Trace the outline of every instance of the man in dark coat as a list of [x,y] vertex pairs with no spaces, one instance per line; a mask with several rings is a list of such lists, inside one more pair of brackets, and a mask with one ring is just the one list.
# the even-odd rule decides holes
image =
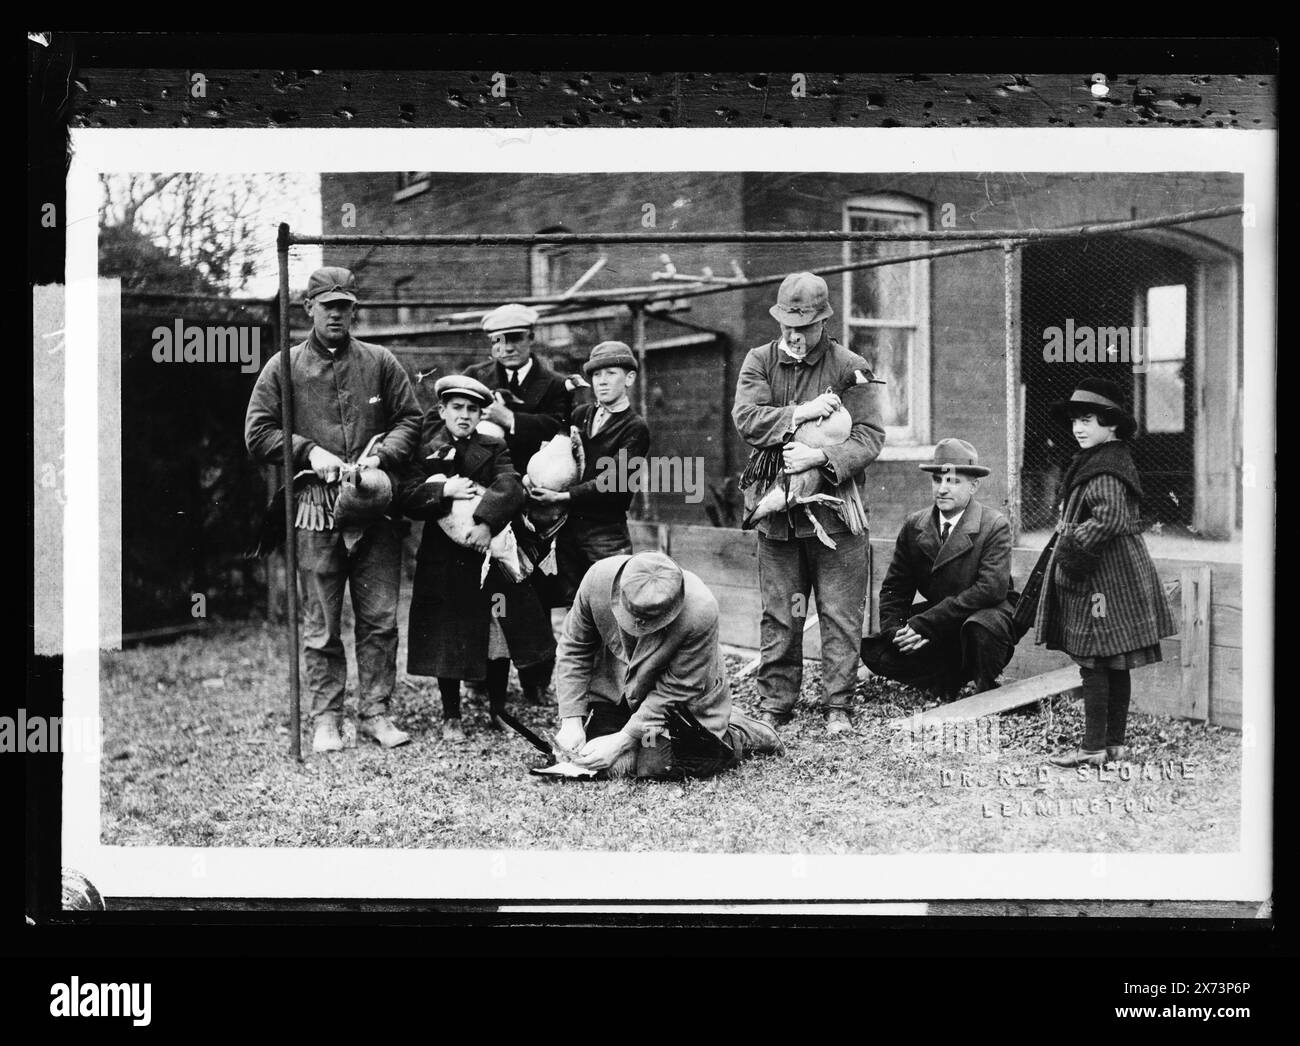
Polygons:
[[[322,267],[310,276],[304,305],[313,327],[306,341],[290,350],[294,411],[293,453],[296,470],[312,469],[323,483],[336,483],[345,463],[380,469],[395,477],[405,468],[420,439],[421,411],[405,371],[388,349],[354,339],[350,333],[357,296],[353,273],[342,267]],[[386,715],[395,682],[398,639],[397,620],[402,538],[395,516],[373,520],[353,544],[340,528],[296,531],[298,565],[305,593],[303,629],[305,679],[315,720],[314,751],[325,752],[343,749],[340,728],[348,670],[340,630],[345,584],[350,590],[355,619],[360,735],[392,748],[410,739]],[[245,436],[248,450],[259,463],[280,465],[283,453],[281,363],[278,354],[269,360],[254,385],[246,415]],[[373,439],[382,435],[382,440],[362,456]]]
[[[444,708],[444,738],[457,741],[464,737],[460,721],[460,680],[485,681],[494,712],[504,706],[509,658],[525,672],[532,666],[553,664],[555,645],[548,615],[530,584],[510,581],[494,564],[481,583],[483,560],[491,539],[501,532],[525,504],[526,491],[516,474],[505,442],[475,431],[481,410],[492,398],[480,382],[458,374],[439,379],[437,385],[444,425],[436,430],[398,486],[394,506],[410,518],[426,521],[417,557],[408,630],[408,674],[438,677]],[[457,499],[470,500],[479,497],[467,546],[457,543],[438,525]]]
[[493,393],[492,402],[483,409],[483,420],[500,426],[517,473],[524,474],[531,458],[541,445],[565,428],[572,409],[572,394],[565,381],[534,355],[534,326],[538,317],[535,310],[519,304],[507,304],[489,313],[483,320],[483,329],[490,339],[492,359],[466,368],[465,374],[479,381]]
[[[944,439],[936,447],[932,461],[919,466],[932,475],[934,506],[909,515],[899,530],[894,555],[879,593],[880,632],[861,641],[862,660],[872,672],[911,685],[936,690],[950,700],[965,681],[974,679],[977,693],[998,687],[996,678],[1010,659],[1016,640],[1011,614],[1011,530],[1005,516],[973,499],[980,480],[991,470],[978,464],[976,448],[962,439]],[[912,602],[919,591],[925,603]]]

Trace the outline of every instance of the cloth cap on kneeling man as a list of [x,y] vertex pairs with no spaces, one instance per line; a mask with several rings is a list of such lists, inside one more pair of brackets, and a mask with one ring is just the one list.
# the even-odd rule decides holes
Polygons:
[[632,555],[617,572],[613,584],[618,596],[612,602],[613,613],[621,628],[634,636],[641,637],[665,628],[679,615],[684,605],[685,583],[681,568],[666,555],[655,550]]

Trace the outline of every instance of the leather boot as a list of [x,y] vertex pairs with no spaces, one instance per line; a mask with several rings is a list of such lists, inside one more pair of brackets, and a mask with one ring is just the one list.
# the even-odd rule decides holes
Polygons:
[[1098,750],[1076,749],[1048,759],[1049,763],[1061,767],[1075,767],[1083,765],[1103,766],[1106,760],[1107,754],[1105,749]]

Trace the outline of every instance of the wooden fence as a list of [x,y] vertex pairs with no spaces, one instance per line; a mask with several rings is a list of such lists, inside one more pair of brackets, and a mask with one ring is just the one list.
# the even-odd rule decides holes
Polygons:
[[[1162,643],[1164,660],[1135,676],[1134,705],[1144,712],[1202,720],[1239,730],[1242,700],[1242,574],[1240,564],[1183,559],[1155,559],[1155,565],[1168,593],[1180,634]],[[721,607],[721,637],[723,644],[757,650],[762,607],[757,585],[757,533],[725,528],[634,522],[630,523],[635,550],[660,549],[700,577],[714,593]],[[1073,664],[1066,655],[1034,644],[1032,632],[1020,642],[1003,678],[1022,679]],[[893,551],[893,539],[872,538],[869,632],[877,626],[876,595]],[[1018,548],[1013,551],[1013,577],[1018,580],[1028,577],[1039,550]],[[820,657],[819,631],[815,623],[805,636],[805,657]]]

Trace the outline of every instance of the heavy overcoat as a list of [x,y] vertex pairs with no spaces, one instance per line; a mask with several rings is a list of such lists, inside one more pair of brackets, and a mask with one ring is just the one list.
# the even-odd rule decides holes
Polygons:
[[[515,420],[513,433],[507,433],[506,441],[514,467],[521,475],[525,473],[529,461],[543,443],[557,435],[566,425],[572,410],[572,397],[563,379],[534,355],[532,365],[517,394],[523,403],[513,408]],[[508,389],[509,373],[500,363],[490,360],[466,368],[465,374],[478,380],[491,390]]]
[[480,589],[483,555],[453,542],[436,522],[451,509],[452,500],[443,496],[443,481],[424,482],[437,473],[465,476],[486,488],[473,518],[486,524],[495,537],[523,507],[527,495],[514,470],[504,442],[475,432],[462,441],[453,441],[444,426],[423,447],[397,487],[394,506],[409,518],[426,521],[417,556],[408,631],[408,673],[479,681],[486,676],[490,616],[497,616],[516,666],[527,667],[549,659],[556,649],[548,615],[529,582],[512,583],[494,563]]
[[1147,648],[1177,631],[1164,591],[1140,532],[1139,507],[1141,492],[1130,451],[1122,442],[1112,441],[1083,452],[1071,469],[1076,481],[1068,487],[1055,550],[1046,572],[1036,620],[1036,642],[1078,657],[1106,657]]
[[[934,507],[909,514],[898,534],[893,557],[880,590],[879,605],[881,633],[890,635],[905,624],[929,640],[942,642],[954,638],[967,618],[985,608],[1001,607],[1010,613],[1012,531],[1004,515],[972,499],[946,542],[941,542]],[[923,612],[913,613],[912,604],[917,591],[933,605]]]

